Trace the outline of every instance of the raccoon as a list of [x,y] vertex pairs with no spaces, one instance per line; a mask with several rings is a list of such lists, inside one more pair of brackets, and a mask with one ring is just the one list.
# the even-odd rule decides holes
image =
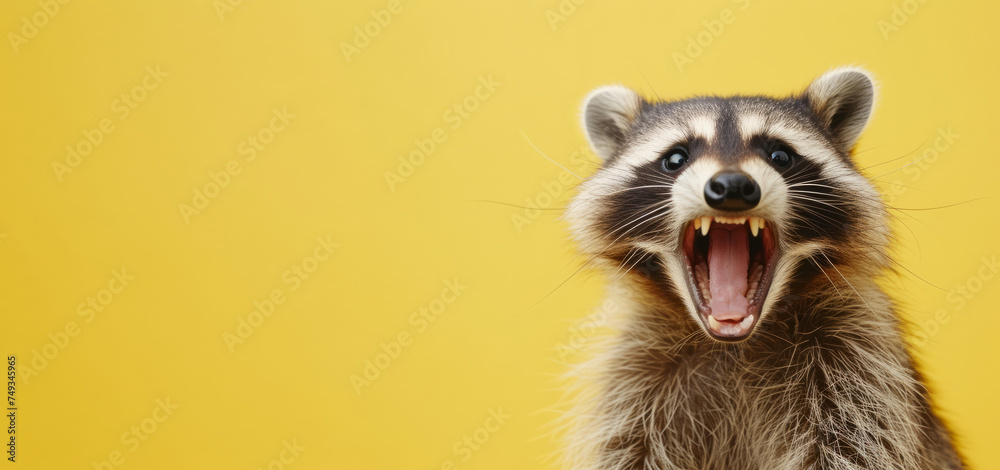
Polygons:
[[877,85],[866,70],[844,66],[819,76],[802,92],[781,99],[763,96],[699,97],[674,101],[649,100],[622,86],[599,87],[585,99],[581,121],[591,147],[603,161],[599,170],[580,186],[565,215],[582,254],[608,271],[620,314],[614,320],[614,335],[571,374],[579,392],[564,452],[568,469],[922,469],[965,468],[949,430],[934,410],[929,393],[907,347],[893,303],[875,281],[891,268],[888,250],[891,237],[887,211],[876,190],[852,159],[856,142],[873,114]]

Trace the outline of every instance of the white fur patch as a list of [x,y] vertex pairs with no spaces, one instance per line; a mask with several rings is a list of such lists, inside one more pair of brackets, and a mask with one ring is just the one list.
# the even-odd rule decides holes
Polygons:
[[755,136],[763,134],[766,128],[767,120],[762,114],[755,112],[743,112],[738,119],[738,128],[743,140],[747,140]]
[[704,139],[707,141],[711,141],[715,138],[716,128],[717,116],[713,115],[700,115],[688,121],[688,125],[691,133],[695,137],[699,137]]

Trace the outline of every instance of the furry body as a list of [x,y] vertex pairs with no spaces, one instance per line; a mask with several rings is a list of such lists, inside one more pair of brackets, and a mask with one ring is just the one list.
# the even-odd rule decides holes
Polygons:
[[[672,102],[647,102],[622,87],[601,88],[590,96],[584,108],[584,126],[595,152],[606,161],[601,170],[583,184],[567,215],[583,252],[611,273],[621,312],[614,320],[617,333],[594,357],[574,371],[580,395],[567,448],[567,467],[585,469],[921,469],[964,468],[948,431],[933,410],[928,393],[906,347],[892,303],[874,281],[889,265],[887,216],[877,193],[849,158],[854,145],[871,114],[875,88],[866,71],[840,68],[817,79],[803,94],[781,99],[762,97],[702,98]],[[749,305],[723,328],[712,311],[708,275],[697,276],[692,245],[692,220],[733,215],[765,219],[774,247],[753,249],[768,281],[756,296],[746,287]],[[723,171],[736,171],[751,177],[761,189],[760,201],[747,209],[722,211],[705,203],[706,181]],[[677,170],[656,162],[672,152],[683,152],[683,165]],[[794,165],[774,165],[777,151],[794,155]],[[749,328],[734,327],[742,317]],[[751,245],[759,235],[755,226]],[[711,282],[722,282],[714,272]]]

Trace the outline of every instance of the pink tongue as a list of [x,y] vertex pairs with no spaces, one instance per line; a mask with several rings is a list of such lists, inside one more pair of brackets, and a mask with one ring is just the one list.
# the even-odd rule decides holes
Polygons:
[[713,317],[718,320],[741,320],[747,316],[749,303],[744,296],[748,285],[749,244],[746,231],[742,225],[729,228],[721,224],[712,227],[709,234],[708,264],[709,268],[709,286],[711,295],[710,306]]

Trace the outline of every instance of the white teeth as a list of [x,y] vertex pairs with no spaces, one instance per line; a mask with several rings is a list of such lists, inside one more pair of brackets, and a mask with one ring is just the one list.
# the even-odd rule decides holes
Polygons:
[[709,282],[708,267],[706,263],[701,263],[694,267],[695,277],[695,281],[704,302],[707,303],[711,301],[711,295],[709,287]]
[[745,217],[724,217],[718,216],[713,218],[714,220],[721,223],[732,224],[742,224],[746,222],[747,218]]
[[756,293],[761,277],[763,273],[763,265],[756,265],[750,275],[748,282],[748,286],[747,290],[744,295],[744,296],[748,301],[752,301]]
[[728,322],[724,324],[716,319],[712,315],[708,315],[708,322],[710,330],[726,336],[738,336],[746,334],[753,324],[755,317],[751,314],[744,318],[739,324],[735,324]]
[[738,217],[705,216],[694,219],[694,227],[697,232],[699,229],[703,236],[707,235],[713,221],[726,224],[742,224],[749,223],[751,232],[754,237],[758,236],[765,225],[764,219],[757,217]]

